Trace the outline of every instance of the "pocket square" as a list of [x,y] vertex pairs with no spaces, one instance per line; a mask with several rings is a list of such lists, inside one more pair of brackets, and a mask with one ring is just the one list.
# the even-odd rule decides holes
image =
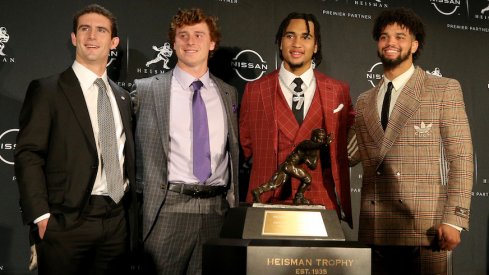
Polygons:
[[344,106],[343,104],[339,104],[337,108],[333,110],[333,113],[336,113],[342,110]]

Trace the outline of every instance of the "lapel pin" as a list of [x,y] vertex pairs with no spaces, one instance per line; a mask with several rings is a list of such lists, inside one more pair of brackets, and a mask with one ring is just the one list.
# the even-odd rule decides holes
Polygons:
[[120,99],[125,100],[125,97],[123,96],[120,97],[122,98]]

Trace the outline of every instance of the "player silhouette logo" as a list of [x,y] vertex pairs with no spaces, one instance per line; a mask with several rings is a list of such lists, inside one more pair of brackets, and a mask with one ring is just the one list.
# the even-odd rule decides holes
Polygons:
[[483,14],[488,11],[489,11],[489,3],[488,6],[484,8],[481,10],[481,14]]
[[173,55],[173,51],[170,46],[170,43],[166,42],[163,46],[159,47],[152,45],[152,49],[158,52],[157,56],[153,59],[149,61],[146,63],[146,67],[149,67],[149,65],[159,62],[163,60],[163,68],[168,70],[170,69],[168,66],[169,58]]
[[442,77],[442,75],[441,70],[437,67],[432,71],[426,70],[427,73],[432,75],[435,76]]
[[6,55],[3,51],[4,47],[5,49],[5,44],[3,43],[7,43],[9,40],[9,36],[5,27],[0,27],[0,55],[2,56],[6,56]]

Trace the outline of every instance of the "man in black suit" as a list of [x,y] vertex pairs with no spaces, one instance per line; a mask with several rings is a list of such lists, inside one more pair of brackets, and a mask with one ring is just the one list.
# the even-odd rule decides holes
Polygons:
[[19,118],[20,127],[15,155],[15,171],[19,187],[21,210],[24,223],[30,225],[38,254],[39,274],[119,274],[123,269],[122,260],[136,239],[136,220],[134,177],[134,148],[132,130],[130,97],[127,92],[108,79],[106,69],[109,52],[117,47],[118,43],[116,20],[112,13],[99,5],[90,5],[74,15],[71,39],[76,49],[76,59],[71,67],[60,74],[30,82]]

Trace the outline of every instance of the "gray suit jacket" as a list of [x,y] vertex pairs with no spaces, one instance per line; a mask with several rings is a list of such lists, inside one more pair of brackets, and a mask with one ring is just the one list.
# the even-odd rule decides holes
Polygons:
[[[166,73],[135,81],[132,94],[136,110],[136,130],[135,134],[136,148],[136,181],[139,191],[143,193],[143,240],[145,239],[156,221],[159,212],[164,203],[167,192],[168,175],[169,130],[170,94],[173,70]],[[217,84],[220,95],[225,108],[228,128],[228,151],[230,155],[230,180],[228,187],[227,200],[232,208],[239,203],[237,182],[238,178],[238,152],[239,154],[237,115],[237,94],[235,88],[210,74],[211,79]]]

